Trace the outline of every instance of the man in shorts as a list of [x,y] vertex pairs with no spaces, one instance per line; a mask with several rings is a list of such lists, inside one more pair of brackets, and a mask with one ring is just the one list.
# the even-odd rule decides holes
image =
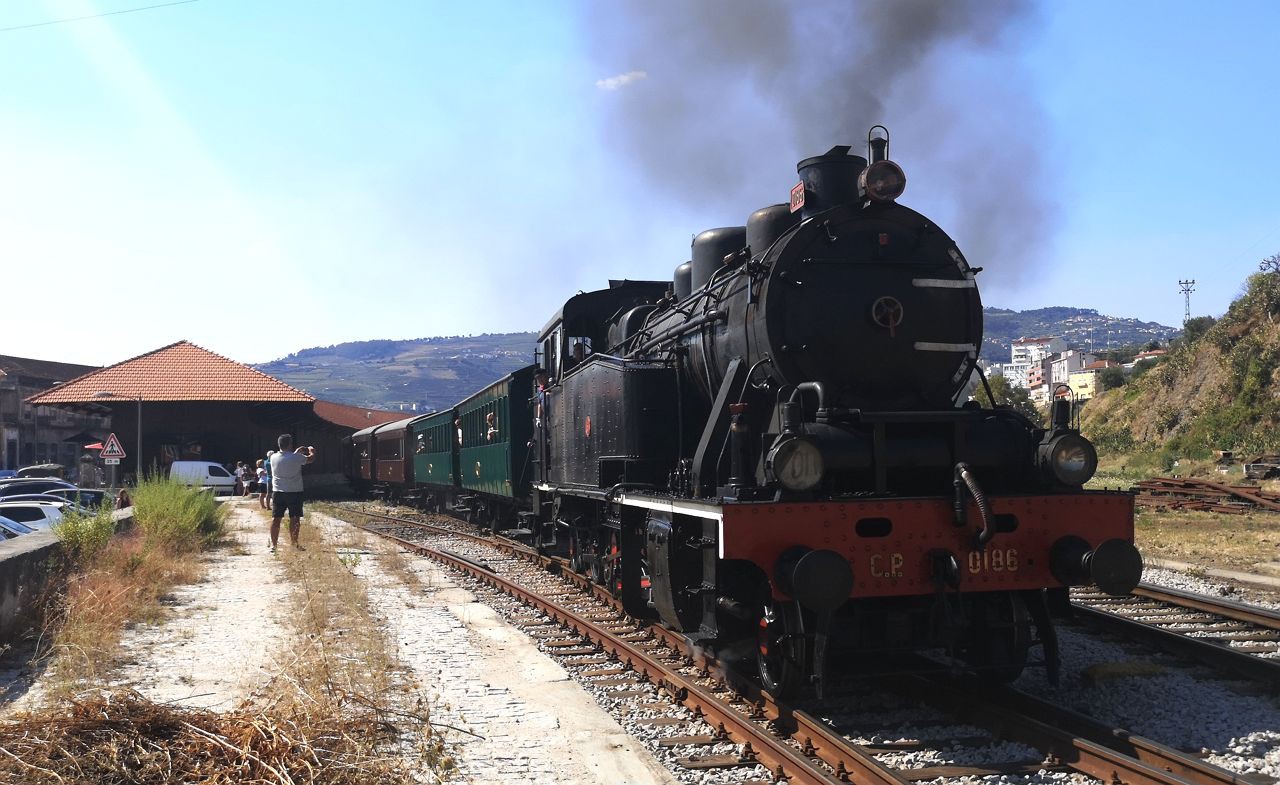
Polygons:
[[299,541],[300,525],[303,514],[303,490],[302,467],[314,460],[315,452],[314,447],[299,447],[294,451],[292,435],[284,434],[277,439],[280,451],[271,457],[272,509],[272,521],[270,533],[272,551],[276,552],[281,521],[287,510],[290,520],[289,528],[292,545],[302,551]]

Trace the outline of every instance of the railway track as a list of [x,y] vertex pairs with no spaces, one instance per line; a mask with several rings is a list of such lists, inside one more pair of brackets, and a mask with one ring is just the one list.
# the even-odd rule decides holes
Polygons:
[[895,785],[930,780],[949,782],[988,776],[1037,776],[1076,772],[1100,781],[1122,785],[1177,785],[1240,782],[1238,777],[1199,758],[1113,728],[1007,688],[998,688],[949,672],[893,678],[891,690],[851,680],[821,704],[786,706],[742,679],[733,669],[669,630],[627,617],[617,599],[587,578],[517,542],[468,532],[454,522],[351,510],[356,525],[471,577],[489,602],[553,656],[605,705],[625,704],[674,770],[697,782],[869,783]]
[[1280,688],[1280,613],[1242,603],[1141,583],[1131,596],[1117,598],[1089,589],[1073,589],[1072,600],[1076,613],[1089,622],[1150,643],[1172,652],[1195,659],[1216,668]]

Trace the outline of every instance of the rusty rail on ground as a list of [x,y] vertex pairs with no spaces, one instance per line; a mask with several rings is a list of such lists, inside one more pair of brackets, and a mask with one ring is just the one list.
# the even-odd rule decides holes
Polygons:
[[1251,486],[1237,486],[1197,479],[1158,477],[1140,482],[1132,487],[1138,505],[1154,509],[1210,511],[1231,514],[1241,514],[1254,510],[1280,512],[1280,495]]

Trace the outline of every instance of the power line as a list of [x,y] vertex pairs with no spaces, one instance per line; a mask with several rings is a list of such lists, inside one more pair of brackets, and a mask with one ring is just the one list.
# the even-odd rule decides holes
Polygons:
[[197,0],[175,0],[174,2],[170,2],[147,6],[106,12],[78,17],[54,20],[44,22],[0,28],[0,32],[4,32],[20,30],[79,21],[109,16],[136,12],[197,2]]
[[1184,327],[1191,317],[1190,295],[1195,291],[1194,287],[1197,282],[1194,280],[1179,280],[1180,289],[1185,298]]

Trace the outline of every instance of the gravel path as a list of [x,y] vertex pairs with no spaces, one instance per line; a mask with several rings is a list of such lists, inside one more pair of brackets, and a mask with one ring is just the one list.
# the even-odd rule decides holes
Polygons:
[[[230,501],[224,543],[205,554],[206,577],[199,583],[177,586],[171,593],[165,618],[161,624],[138,624],[124,631],[120,647],[122,663],[109,686],[131,687],[151,700],[205,708],[229,708],[281,669],[275,659],[290,634],[284,615],[287,592],[282,564],[268,554],[266,525],[250,503]],[[38,675],[28,692],[3,708],[5,714],[39,706],[45,696]],[[17,673],[9,676],[28,679],[31,674]]]
[[666,785],[674,782],[641,744],[597,706],[593,698],[527,636],[507,623],[490,606],[479,603],[446,568],[411,554],[403,560],[418,581],[415,587],[386,570],[387,552],[398,546],[354,529],[349,523],[310,513],[310,523],[322,527],[328,542],[360,542],[359,559],[347,557],[354,573],[366,581],[371,604],[400,650],[399,656],[430,697],[432,721],[464,730],[445,735],[452,744],[463,782],[508,785],[603,782],[640,785]]

